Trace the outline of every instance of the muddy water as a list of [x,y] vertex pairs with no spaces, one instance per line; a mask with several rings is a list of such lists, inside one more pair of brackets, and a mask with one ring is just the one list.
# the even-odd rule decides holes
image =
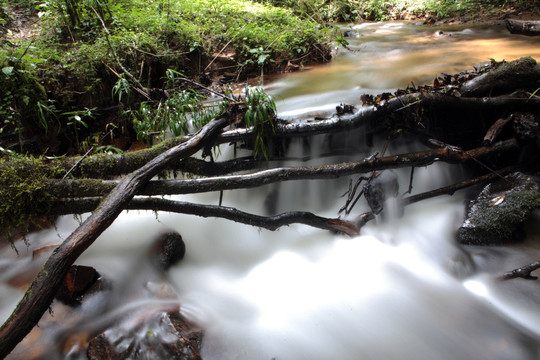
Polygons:
[[[519,280],[502,283],[496,279],[502,272],[536,261],[540,255],[540,215],[532,222],[529,240],[518,247],[464,248],[454,243],[454,233],[464,215],[463,194],[458,193],[451,197],[443,197],[409,206],[403,217],[378,219],[364,227],[358,237],[350,238],[296,224],[272,233],[219,219],[196,218],[174,214],[131,211],[123,214],[81,257],[77,263],[94,266],[121,291],[114,292],[116,308],[105,310],[98,295],[73,316],[84,320],[68,326],[41,327],[43,334],[39,342],[50,359],[84,359],[84,352],[58,348],[54,331],[70,334],[84,333],[116,311],[131,312],[138,306],[127,294],[144,294],[144,279],[169,284],[178,295],[182,313],[205,329],[203,355],[205,360],[328,360],[333,359],[418,360],[447,359],[532,360],[540,358],[540,285],[536,282]],[[449,28],[437,29],[408,23],[362,24],[353,28],[360,37],[349,38],[351,50],[340,49],[334,62],[302,72],[265,80],[265,86],[276,97],[281,115],[331,108],[340,102],[359,104],[359,94],[389,91],[411,84],[429,83],[437,73],[460,71],[490,58],[509,60],[526,55],[540,56],[537,39],[509,35],[500,27]],[[246,191],[225,192],[223,205],[265,215],[269,198],[279,210],[308,210],[323,216],[335,217],[344,200],[338,196],[348,189],[346,178],[343,182],[329,181],[293,182]],[[14,286],[13,279],[32,263],[32,248],[65,239],[80,221],[68,216],[60,219],[55,227],[29,236],[30,245],[18,244],[19,257],[9,247],[0,251],[0,317],[3,322],[24,293]],[[151,274],[144,258],[152,235],[166,228],[180,231],[186,243],[186,258],[166,276]],[[452,182],[461,173],[459,168],[450,165],[416,169],[414,192],[426,191]],[[138,348],[147,351],[148,333],[170,342],[170,334],[153,324],[150,331],[140,335]],[[218,204],[219,193],[178,197],[187,201]],[[297,158],[306,154],[305,144],[299,140],[291,143],[289,156]],[[34,345],[30,342],[18,348],[12,359],[28,359]],[[401,190],[408,187],[408,172],[398,173]],[[223,146],[221,160],[233,156],[230,147]],[[355,159],[370,156],[378,148],[355,154]],[[366,210],[366,203],[359,203],[351,218]],[[320,137],[311,141],[313,152],[325,139]],[[390,150],[395,153],[408,151],[397,147]],[[452,36],[437,36],[438,29]]]
[[509,61],[528,55],[540,61],[540,38],[509,34],[503,24],[486,26],[465,25],[440,27],[427,26],[409,22],[396,23],[368,23],[342,28],[353,36],[345,38],[349,43],[348,50],[341,47],[337,48],[336,55],[330,64],[312,67],[305,71],[269,79],[264,79],[269,91],[276,98],[279,109],[285,115],[301,112],[307,108],[314,108],[318,109],[331,107],[340,102],[359,105],[359,93],[376,94],[405,87],[412,84],[430,84],[436,76],[442,73],[452,74],[469,69],[473,69],[473,65],[494,59],[498,61]]

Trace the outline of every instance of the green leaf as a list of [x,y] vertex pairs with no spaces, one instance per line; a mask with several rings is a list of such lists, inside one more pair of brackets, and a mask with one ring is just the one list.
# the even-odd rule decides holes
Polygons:
[[14,67],[13,66],[10,66],[2,68],[2,72],[7,76],[13,75],[12,74],[14,70]]

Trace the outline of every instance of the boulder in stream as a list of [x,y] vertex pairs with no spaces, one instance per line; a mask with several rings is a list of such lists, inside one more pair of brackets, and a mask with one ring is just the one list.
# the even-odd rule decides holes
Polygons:
[[473,245],[498,245],[518,242],[524,240],[525,236],[523,225],[535,209],[540,207],[540,187],[537,180],[533,177],[522,173],[517,172],[486,186],[471,203],[465,221],[458,230],[457,237],[459,243]]
[[185,254],[185,244],[180,234],[175,231],[166,231],[159,234],[153,242],[150,253],[150,259],[155,268],[161,271],[167,271],[172,266],[182,260]]

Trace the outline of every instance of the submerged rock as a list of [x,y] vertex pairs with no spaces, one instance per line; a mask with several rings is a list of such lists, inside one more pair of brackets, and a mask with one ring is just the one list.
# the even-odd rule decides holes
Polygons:
[[399,186],[397,176],[393,171],[385,171],[378,173],[363,186],[364,195],[373,213],[377,215],[383,211],[385,202],[389,199],[397,196],[399,191]]
[[526,237],[523,225],[535,209],[540,207],[540,188],[537,179],[519,172],[510,175],[485,187],[478,196],[470,205],[465,221],[459,229],[457,235],[458,241],[463,244],[480,245],[496,245],[522,241]]
[[127,328],[118,327],[109,330],[93,338],[89,343],[87,354],[89,360],[107,359],[114,360],[141,359],[153,359],[158,360],[162,359],[181,360],[201,360],[200,351],[203,334],[177,312],[155,312],[140,316],[130,322],[134,325]]
[[150,255],[152,263],[157,270],[166,271],[172,266],[182,260],[185,254],[185,244],[180,234],[175,231],[169,231],[159,234],[153,242]]

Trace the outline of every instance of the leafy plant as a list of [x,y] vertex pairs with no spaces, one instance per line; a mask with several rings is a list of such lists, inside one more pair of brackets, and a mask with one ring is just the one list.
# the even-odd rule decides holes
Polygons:
[[124,76],[124,74],[122,74],[119,78],[115,84],[112,89],[112,93],[113,99],[117,97],[119,102],[122,102],[122,97],[124,94],[126,98],[128,102],[131,94],[131,86],[129,82]]
[[254,133],[254,153],[255,157],[262,155],[268,160],[268,154],[264,140],[270,131],[272,133],[275,131],[276,105],[272,97],[267,94],[260,88],[254,88],[246,87],[244,103],[246,107],[246,111],[244,115],[244,121],[247,127],[253,127]]
[[228,102],[221,102],[214,106],[206,106],[202,103],[207,98],[191,90],[174,92],[168,99],[159,103],[155,108],[150,102],[143,102],[137,111],[132,112],[134,128],[137,134],[137,139],[151,144],[153,137],[158,136],[159,140],[163,140],[169,132],[174,136],[178,136],[189,133],[191,129],[198,129],[205,125],[211,120],[221,114],[227,106]]

